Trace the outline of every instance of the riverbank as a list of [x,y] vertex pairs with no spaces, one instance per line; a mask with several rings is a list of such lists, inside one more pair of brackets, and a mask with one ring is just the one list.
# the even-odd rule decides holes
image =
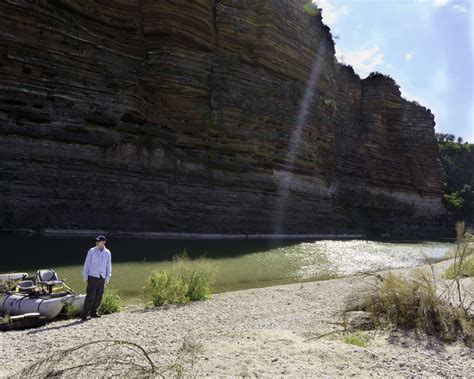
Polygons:
[[[0,376],[12,375],[29,364],[78,345],[96,340],[122,340],[137,343],[145,349],[157,366],[165,371],[165,376],[172,376],[183,344],[198,346],[193,359],[182,360],[181,367],[185,375],[292,377],[314,376],[323,377],[346,376],[470,376],[474,371],[473,351],[460,342],[452,344],[441,344],[432,338],[399,331],[381,331],[369,333],[369,342],[366,348],[345,344],[340,333],[330,334],[322,338],[313,338],[340,330],[341,313],[350,294],[361,295],[373,284],[373,277],[356,276],[348,278],[237,291],[214,295],[210,300],[183,306],[171,306],[145,310],[139,306],[129,307],[126,311],[81,323],[76,320],[55,322],[38,329],[0,333]],[[444,261],[433,265],[438,278],[451,261]],[[472,278],[462,280],[465,286],[474,286]],[[409,274],[412,269],[395,270]]]
[[137,232],[114,230],[60,229],[46,228],[41,230],[25,229],[0,229],[0,235],[23,235],[53,237],[57,236],[88,237],[104,234],[108,236],[159,239],[186,239],[209,240],[217,239],[226,240],[309,240],[340,240],[367,239],[376,241],[399,242],[408,241],[417,242],[431,240],[431,241],[450,242],[455,241],[455,236],[449,237],[442,237],[435,235],[421,239],[417,236],[407,236],[401,237],[388,234],[376,235],[369,235],[362,233],[336,233],[302,234],[243,234],[201,233],[150,232]]
[[82,229],[52,229],[49,228],[39,231],[27,229],[0,229],[0,234],[7,235],[20,235],[25,234],[29,235],[52,236],[95,236],[101,234],[106,234],[110,236],[123,237],[153,238],[158,239],[263,239],[267,240],[278,239],[296,240],[313,239],[360,239],[366,236],[362,234],[230,234],[208,233],[184,233],[162,232],[141,232],[119,231],[90,230]]

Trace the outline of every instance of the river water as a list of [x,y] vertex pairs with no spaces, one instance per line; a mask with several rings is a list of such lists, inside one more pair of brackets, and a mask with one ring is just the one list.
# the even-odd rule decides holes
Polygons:
[[[113,266],[113,274],[109,286],[118,290],[127,303],[136,303],[141,301],[141,290],[148,275],[153,271],[168,266],[172,257],[186,250],[190,257],[207,256],[216,266],[216,281],[213,292],[221,292],[280,284],[302,282],[312,280],[320,280],[376,270],[416,266],[430,261],[440,261],[454,244],[438,242],[383,242],[360,240],[308,240],[214,239],[158,239],[114,236],[108,239],[107,246],[112,252]],[[6,235],[0,235],[1,260],[0,265],[0,273],[11,272],[26,272],[33,275],[37,269],[54,268],[69,286],[80,292],[85,292],[85,286],[82,280],[82,267],[88,248],[95,246],[92,238],[63,236],[57,237]]]

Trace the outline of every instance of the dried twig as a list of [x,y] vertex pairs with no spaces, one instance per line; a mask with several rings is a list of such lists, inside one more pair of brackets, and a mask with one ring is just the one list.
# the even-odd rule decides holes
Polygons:
[[[100,340],[82,344],[78,346],[58,352],[29,366],[21,371],[18,376],[22,377],[27,376],[60,376],[65,375],[69,376],[80,371],[83,376],[89,373],[95,376],[100,374],[105,375],[116,375],[115,369],[121,366],[120,375],[132,376],[143,375],[163,376],[158,369],[145,350],[139,345],[133,342],[117,340]],[[77,357],[76,354],[83,349],[83,354],[87,357]],[[93,355],[88,359],[87,355]]]

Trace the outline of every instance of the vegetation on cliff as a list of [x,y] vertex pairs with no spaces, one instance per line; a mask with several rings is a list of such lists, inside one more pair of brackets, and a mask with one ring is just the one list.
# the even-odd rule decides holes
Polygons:
[[457,218],[463,219],[470,223],[474,221],[474,145],[464,141],[461,137],[456,138],[453,134],[445,134],[437,133],[436,136],[440,152],[440,159],[445,172],[444,188],[444,201],[448,208],[455,212]]

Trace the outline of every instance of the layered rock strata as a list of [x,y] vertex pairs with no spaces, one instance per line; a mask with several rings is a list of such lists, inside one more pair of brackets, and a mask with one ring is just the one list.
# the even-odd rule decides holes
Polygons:
[[378,74],[361,81],[351,68],[337,63],[329,29],[322,22],[320,14],[308,15],[302,0],[177,0],[169,1],[135,0],[84,1],[74,0],[9,0],[0,3],[0,229],[42,229],[46,228],[211,233],[366,233],[421,236],[441,235],[446,232],[445,210],[442,205],[441,170],[434,133],[434,116],[428,109],[403,99],[394,80]]

